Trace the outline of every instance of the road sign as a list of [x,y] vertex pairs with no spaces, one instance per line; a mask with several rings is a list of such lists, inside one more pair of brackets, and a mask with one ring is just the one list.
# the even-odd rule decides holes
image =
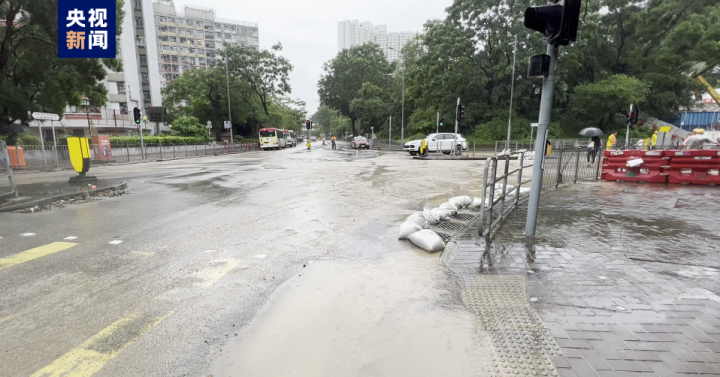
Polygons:
[[149,117],[149,121],[152,122],[163,122],[163,107],[151,107],[150,106],[148,115]]
[[208,130],[212,128],[212,123],[211,121],[207,121],[206,126]]
[[539,125],[539,123],[531,123],[531,127],[538,127]]
[[659,132],[669,132],[671,129],[671,127],[669,126],[664,126],[659,128]]
[[50,113],[34,112],[32,114],[33,119],[40,120],[46,120],[57,121],[60,119],[59,115]]
[[230,129],[232,128],[231,123],[230,121],[224,121],[224,128],[226,129]]

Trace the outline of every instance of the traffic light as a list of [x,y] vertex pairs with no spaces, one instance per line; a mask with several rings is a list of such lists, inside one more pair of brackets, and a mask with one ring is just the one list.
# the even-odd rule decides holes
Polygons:
[[142,120],[142,117],[140,109],[137,107],[136,106],[133,110],[133,114],[134,120],[136,124],[140,124]]
[[441,119],[439,125],[442,127],[444,124],[444,119]]
[[566,45],[576,40],[580,13],[581,9],[581,0],[548,0],[548,5],[536,7],[528,7],[525,12],[524,17],[524,27],[534,30],[543,34],[545,42],[554,45]]
[[627,114],[627,120],[630,125],[633,125],[637,123],[639,118],[639,108],[636,106],[634,106],[631,111]]
[[456,118],[458,121],[459,122],[463,120],[465,116],[465,106],[461,105],[463,104],[458,104],[458,106],[456,112]]
[[310,120],[306,120],[306,129],[310,130],[312,127],[312,122]]

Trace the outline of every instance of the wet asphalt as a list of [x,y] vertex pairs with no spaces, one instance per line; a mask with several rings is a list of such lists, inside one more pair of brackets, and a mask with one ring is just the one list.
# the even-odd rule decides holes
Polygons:
[[[374,299],[365,307],[376,307],[378,312],[398,313],[397,300],[378,300],[386,289],[404,288],[408,293],[400,308],[415,307],[417,323],[438,323],[445,314],[464,312],[450,281],[437,262],[438,255],[429,255],[397,239],[397,225],[413,211],[439,204],[455,195],[478,195],[481,185],[483,161],[417,161],[402,153],[351,150],[343,143],[337,151],[315,142],[311,151],[301,147],[276,151],[258,151],[233,155],[91,168],[91,172],[104,182],[128,182],[129,194],[35,213],[0,213],[0,376],[83,375],[112,376],[207,376],[213,363],[226,375],[233,375],[232,360],[253,339],[249,334],[268,325],[260,322],[254,330],[250,328],[279,286],[297,279],[311,264],[315,270],[314,285],[333,286],[333,274],[347,275],[346,286],[355,288],[368,278],[381,281],[380,288],[363,292]],[[70,174],[66,172],[18,174],[17,181],[27,187],[61,187]],[[303,314],[281,307],[264,311],[286,313],[279,323],[302,325]],[[343,300],[358,301],[353,290],[344,290],[341,299],[335,296],[318,299],[329,307],[344,305]],[[470,325],[468,321],[451,326],[464,353],[474,339],[458,330]],[[351,336],[394,329],[371,321]],[[351,374],[366,375],[368,362],[355,360]],[[398,371],[404,368],[386,362],[368,371]],[[285,360],[295,360],[291,352],[263,361],[269,365]],[[456,354],[438,358],[436,366],[463,359]],[[306,335],[328,331],[320,319]],[[352,274],[356,264],[373,273]],[[414,362],[412,353],[399,359],[411,366]],[[316,375],[330,375],[319,361]],[[315,300],[311,291],[302,293],[308,302]],[[325,312],[317,309],[312,316],[322,319]],[[329,323],[344,313],[328,314]],[[298,362],[293,368],[300,371],[305,364]],[[304,338],[299,335],[295,339],[301,347]],[[226,349],[235,349],[235,354],[222,353]],[[331,343],[316,346],[333,347]]]

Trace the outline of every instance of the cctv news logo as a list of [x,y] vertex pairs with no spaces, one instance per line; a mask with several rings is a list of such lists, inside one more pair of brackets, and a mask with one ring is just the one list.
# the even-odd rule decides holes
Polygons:
[[91,1],[75,0],[58,0],[58,58],[116,58],[116,0],[95,0]]

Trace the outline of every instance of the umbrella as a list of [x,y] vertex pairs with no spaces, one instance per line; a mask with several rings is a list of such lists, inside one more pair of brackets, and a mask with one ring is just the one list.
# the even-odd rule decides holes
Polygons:
[[589,137],[596,136],[602,136],[603,132],[599,129],[594,127],[588,127],[590,128],[585,128],[579,132],[580,135]]
[[703,145],[708,144],[716,144],[715,142],[706,136],[699,134],[697,135],[690,136],[683,141],[683,143],[687,149],[702,149]]

